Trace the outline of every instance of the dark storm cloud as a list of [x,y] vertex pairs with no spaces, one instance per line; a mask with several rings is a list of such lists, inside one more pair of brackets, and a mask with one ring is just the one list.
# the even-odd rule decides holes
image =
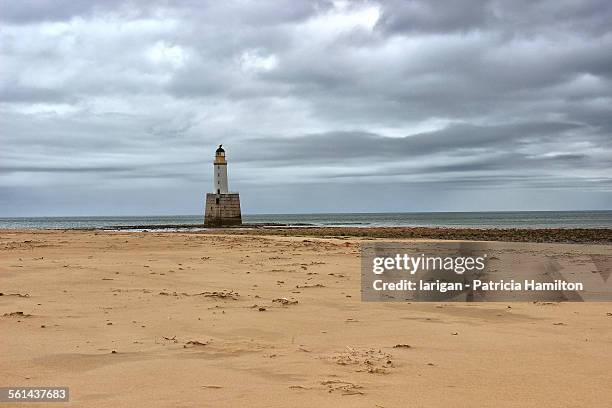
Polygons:
[[[81,202],[96,213],[116,212],[101,195],[121,195],[126,209],[148,208],[154,197],[171,206],[167,212],[199,212],[201,194],[209,189],[211,153],[220,142],[228,148],[231,187],[245,192],[245,211],[283,211],[272,204],[281,202],[297,211],[333,210],[328,200],[336,200],[337,210],[399,210],[395,204],[379,207],[365,197],[367,185],[389,199],[394,185],[401,203],[418,192],[422,198],[406,209],[437,210],[426,203],[452,190],[449,210],[521,207],[526,197],[533,208],[592,208],[612,208],[612,3],[602,0],[568,2],[479,0],[454,1],[226,1],[0,1],[0,188],[11,197],[0,199],[0,213],[9,215],[29,211],[27,201],[48,202],[52,212],[73,211]],[[262,192],[289,198],[271,202]],[[168,193],[189,199],[165,200]],[[297,190],[298,186],[311,190],[308,196]],[[356,205],[348,209],[344,196]]]
[[427,2],[419,1],[397,1],[384,1],[382,15],[377,27],[393,33],[414,32],[443,32],[466,31],[482,28],[488,24],[493,23],[496,18],[490,1],[484,0],[471,0],[459,2],[441,2],[436,0]]
[[562,137],[565,133],[580,128],[578,124],[536,122],[495,126],[478,126],[463,124],[450,125],[441,130],[402,137],[385,137],[377,134],[358,132],[340,132],[302,136],[290,139],[285,138],[248,140],[248,150],[240,153],[239,159],[243,161],[256,160],[272,161],[276,160],[287,161],[303,160],[309,162],[313,160],[328,160],[338,158],[368,160],[382,157],[392,159],[407,159],[437,153],[462,154],[470,150],[493,150],[508,149],[521,144],[542,143],[548,139]]
[[608,1],[604,0],[565,2],[548,0],[542,1],[520,0],[513,1],[493,0],[469,0],[458,2],[451,2],[436,0],[431,1],[395,0],[384,0],[382,15],[377,25],[379,29],[394,33],[410,33],[419,32],[436,33],[465,32],[478,30],[482,31],[491,30],[516,35],[522,32],[529,35],[543,33],[552,29],[576,32],[586,32],[600,34],[610,31],[609,21],[612,15]]

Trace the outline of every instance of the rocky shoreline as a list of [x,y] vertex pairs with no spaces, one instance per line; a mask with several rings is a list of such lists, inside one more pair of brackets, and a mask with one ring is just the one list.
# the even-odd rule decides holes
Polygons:
[[461,228],[406,227],[270,227],[250,229],[217,229],[210,231],[202,231],[202,233],[252,234],[259,235],[305,236],[322,237],[349,237],[372,238],[413,239],[460,240],[517,242],[568,243],[612,244],[612,228],[562,228],[540,229],[495,229]]
[[348,237],[371,238],[404,239],[463,240],[478,241],[494,241],[517,242],[607,244],[612,244],[612,228],[539,228],[535,229],[519,228],[466,228],[444,227],[326,227],[304,224],[259,223],[220,228],[205,228],[203,224],[128,225],[97,228],[77,228],[64,230],[91,231],[99,230],[153,232],[157,231],[201,233],[209,234],[267,235],[318,237]]

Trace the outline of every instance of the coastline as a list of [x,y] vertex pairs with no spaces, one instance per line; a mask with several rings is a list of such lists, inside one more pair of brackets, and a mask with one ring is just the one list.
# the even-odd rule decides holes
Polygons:
[[593,244],[612,244],[612,228],[466,228],[444,227],[332,227],[310,226],[281,226],[277,224],[245,224],[238,226],[219,228],[207,228],[200,224],[183,225],[179,224],[159,225],[110,226],[102,228],[25,229],[4,229],[0,232],[43,232],[72,231],[93,232],[176,233],[245,235],[280,236],[311,237],[346,237],[359,238],[449,240],[515,242]]
[[84,228],[62,229],[66,231],[99,231],[170,232],[212,234],[302,236],[311,237],[344,237],[367,238],[406,239],[463,240],[472,241],[531,242],[548,243],[575,243],[612,244],[612,228],[468,228],[446,227],[328,227],[295,225],[291,226],[274,224],[244,224],[239,226],[220,228],[206,228],[200,224],[191,225],[158,225],[118,226],[103,228]]
[[561,228],[539,229],[457,228],[402,227],[311,227],[307,228],[293,227],[291,228],[266,228],[254,230],[224,229],[222,233],[253,235],[261,234],[266,235],[297,236],[330,237],[337,236],[359,238],[410,239],[449,240],[484,241],[519,242],[548,243],[571,243],[612,244],[612,228]]

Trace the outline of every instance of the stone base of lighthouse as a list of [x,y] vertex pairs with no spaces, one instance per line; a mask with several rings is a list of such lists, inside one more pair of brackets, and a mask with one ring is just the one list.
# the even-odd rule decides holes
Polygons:
[[207,193],[206,197],[205,216],[204,225],[207,227],[216,227],[238,225],[242,224],[239,193],[229,193],[223,194]]

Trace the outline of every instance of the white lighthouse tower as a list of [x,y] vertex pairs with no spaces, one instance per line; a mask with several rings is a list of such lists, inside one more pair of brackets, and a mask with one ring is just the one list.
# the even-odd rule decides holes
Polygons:
[[213,179],[214,185],[213,187],[215,192],[218,194],[227,194],[228,192],[227,167],[227,163],[225,157],[225,151],[220,144],[216,151],[214,165],[214,175]]
[[213,192],[206,195],[205,212],[205,218],[204,222],[205,226],[221,226],[238,225],[242,224],[241,217],[240,201],[238,193],[230,193],[228,188],[227,165],[225,151],[220,144],[215,153],[213,181]]

